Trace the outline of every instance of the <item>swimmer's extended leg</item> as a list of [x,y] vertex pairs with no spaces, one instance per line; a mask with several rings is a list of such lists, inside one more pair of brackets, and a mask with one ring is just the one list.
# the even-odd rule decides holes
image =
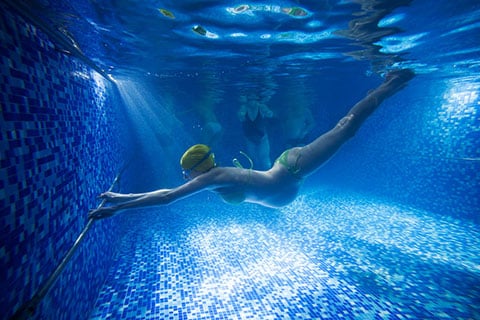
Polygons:
[[289,154],[289,159],[298,159],[298,164],[299,172],[303,177],[312,173],[328,160],[348,139],[354,136],[356,132],[370,115],[376,110],[383,100],[391,96],[403,88],[414,76],[413,70],[408,69],[393,71],[387,75],[385,82],[375,89],[369,92],[368,95],[352,107],[349,111],[346,116],[341,119],[334,128],[319,137],[311,143],[302,148],[293,148]]
[[352,137],[366,119],[372,114],[385,99],[393,95],[406,86],[407,82],[413,78],[415,74],[409,69],[403,69],[394,71],[387,74],[385,82],[375,89],[369,92],[367,96],[352,107],[346,117],[351,119],[349,124]]

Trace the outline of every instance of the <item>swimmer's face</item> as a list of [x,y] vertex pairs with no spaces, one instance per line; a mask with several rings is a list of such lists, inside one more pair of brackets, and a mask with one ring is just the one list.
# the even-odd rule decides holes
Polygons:
[[183,179],[186,180],[191,180],[197,177],[203,173],[193,170],[182,170]]

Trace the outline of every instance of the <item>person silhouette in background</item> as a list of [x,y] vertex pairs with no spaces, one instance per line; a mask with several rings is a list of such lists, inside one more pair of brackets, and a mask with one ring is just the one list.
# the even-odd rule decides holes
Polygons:
[[200,82],[202,89],[198,94],[200,100],[196,103],[195,108],[201,121],[201,129],[202,131],[201,140],[208,145],[216,145],[221,138],[223,133],[223,128],[216,116],[215,109],[219,106],[223,99],[224,92],[217,89],[219,87],[219,80],[212,74],[207,73],[201,77]]
[[281,125],[287,147],[302,146],[307,143],[307,135],[315,128],[315,122],[310,106],[312,102],[308,100],[309,95],[305,87],[303,79],[289,80],[288,89],[283,92],[281,97],[288,105],[280,111]]
[[246,141],[247,152],[252,158],[254,163],[258,165],[260,169],[271,168],[270,149],[270,143],[267,131],[267,121],[273,117],[273,111],[269,109],[265,103],[265,99],[258,95],[252,94],[240,96],[240,108],[237,115],[242,124],[243,131]]
[[285,135],[286,141],[288,146],[298,146],[304,144],[307,136],[313,129],[315,125],[314,119],[311,110],[307,107],[300,105],[299,104],[298,108],[294,107],[288,108],[284,124]]
[[180,160],[184,176],[187,182],[177,187],[169,189],[161,189],[151,192],[135,194],[124,194],[109,192],[104,193],[99,196],[114,205],[108,206],[90,211],[89,218],[98,219],[109,217],[122,210],[147,206],[165,205],[205,190],[217,193],[228,203],[240,203],[244,202],[255,203],[268,207],[281,207],[289,204],[295,199],[304,180],[323,165],[340,147],[354,135],[365,121],[379,106],[386,99],[401,89],[415,76],[409,68],[390,72],[387,76],[385,81],[352,107],[342,119],[330,130],[303,147],[295,147],[284,151],[269,170],[263,171],[233,167],[221,167],[216,165],[213,151],[207,145],[194,145],[186,151]]

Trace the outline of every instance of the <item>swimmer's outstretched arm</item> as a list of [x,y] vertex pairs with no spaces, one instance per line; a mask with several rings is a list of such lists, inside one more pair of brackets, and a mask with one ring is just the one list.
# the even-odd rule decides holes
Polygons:
[[100,194],[99,198],[104,199],[108,202],[113,203],[119,203],[127,201],[136,199],[145,195],[147,193],[142,193],[134,194],[132,193],[126,194],[111,192],[107,192]]
[[109,202],[118,203],[115,205],[92,210],[89,213],[89,218],[100,219],[110,217],[122,210],[147,206],[164,205],[171,203],[175,201],[192,195],[208,188],[211,184],[210,175],[202,175],[176,188],[170,189],[161,189],[154,191],[145,193],[133,194],[124,194],[108,192],[101,194],[99,197],[105,199]]

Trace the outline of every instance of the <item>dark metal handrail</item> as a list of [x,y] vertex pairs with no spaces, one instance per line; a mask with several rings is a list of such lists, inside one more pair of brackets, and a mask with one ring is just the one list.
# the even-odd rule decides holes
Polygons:
[[[84,238],[86,234],[93,224],[94,220],[93,218],[89,218],[88,222],[78,237],[61,262],[50,276],[39,290],[35,294],[31,299],[23,304],[15,313],[9,320],[20,320],[27,319],[35,314],[36,309],[38,305],[49,291],[58,278],[69,261]],[[125,167],[118,173],[108,191],[112,191],[114,187],[119,180],[122,173]],[[104,206],[107,200],[103,199],[96,209],[98,209]]]

